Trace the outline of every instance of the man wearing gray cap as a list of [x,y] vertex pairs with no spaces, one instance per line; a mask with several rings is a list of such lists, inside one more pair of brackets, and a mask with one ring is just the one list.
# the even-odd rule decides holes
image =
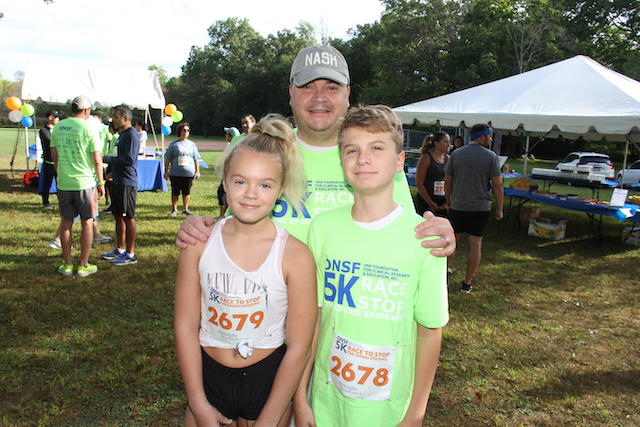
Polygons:
[[[75,216],[80,214],[82,227],[81,240],[81,260],[76,274],[81,278],[97,272],[97,266],[87,263],[93,239],[93,222],[95,203],[104,196],[104,183],[102,179],[102,144],[94,130],[85,122],[91,113],[92,104],[86,96],[78,96],[71,103],[72,117],[60,121],[55,125],[51,134],[51,155],[56,169],[59,209],[62,217],[61,228],[61,239],[64,261],[58,270],[62,275],[73,275],[73,265],[71,261],[71,245],[72,241],[71,230]],[[96,176],[98,180],[97,194],[96,198]]]

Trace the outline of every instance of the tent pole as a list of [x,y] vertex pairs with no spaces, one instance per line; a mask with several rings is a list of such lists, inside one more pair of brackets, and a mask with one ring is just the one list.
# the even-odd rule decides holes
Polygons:
[[525,155],[523,171],[523,176],[526,177],[527,175],[527,167],[529,151],[529,148],[530,138],[528,134],[527,136],[525,148]]
[[29,151],[28,129],[29,128],[25,127],[25,143],[26,163],[26,171],[29,172]]
[[[36,167],[37,169],[38,159],[37,155],[38,151],[38,145],[37,132],[37,128],[36,117],[37,115],[34,111],[33,118],[33,126],[32,126],[34,133],[34,143],[36,146],[36,161],[35,159],[36,165]],[[40,173],[39,169],[38,172],[39,173]]]
[[[161,157],[161,161],[163,173],[164,173],[165,147],[165,136],[163,132],[161,132],[161,142],[162,148],[161,153],[162,153]],[[165,116],[164,107],[161,112],[161,126],[163,120]]]
[[627,158],[629,146],[629,136],[627,135],[624,158],[623,162],[623,166],[621,178],[620,188],[624,188],[624,184],[623,186],[625,176],[625,172],[627,164]]

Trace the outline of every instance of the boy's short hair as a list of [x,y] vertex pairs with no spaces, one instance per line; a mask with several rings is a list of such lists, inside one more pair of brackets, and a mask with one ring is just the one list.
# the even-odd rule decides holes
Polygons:
[[392,109],[384,105],[370,105],[366,106],[358,105],[360,106],[350,108],[342,121],[338,136],[338,143],[340,150],[344,143],[344,133],[349,128],[358,128],[371,133],[391,133],[393,141],[396,143],[396,150],[398,154],[403,150],[404,136],[402,122]]

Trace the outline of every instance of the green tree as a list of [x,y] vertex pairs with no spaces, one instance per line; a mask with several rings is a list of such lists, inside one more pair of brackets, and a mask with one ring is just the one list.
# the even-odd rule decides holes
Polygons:
[[457,29],[462,19],[464,7],[456,1],[436,0],[385,0],[385,9],[379,22],[360,26],[352,32],[353,38],[346,42],[333,40],[334,45],[342,51],[350,65],[354,101],[366,103],[383,103],[391,105],[398,105],[442,94],[449,89],[445,59],[455,45],[457,37]]
[[640,79],[639,65],[640,61],[640,0],[558,0],[562,1],[563,19],[563,25],[566,30],[566,36],[562,46],[567,56],[580,54],[588,56],[617,71],[625,73],[633,78]]
[[560,21],[560,13],[549,0],[475,0],[470,6],[459,29],[460,38],[455,49],[448,58],[449,68],[452,72],[452,87],[458,90],[506,77],[563,59],[563,55],[556,42],[564,34]]
[[166,85],[168,80],[167,74],[163,67],[153,64],[148,67],[148,70],[152,71],[156,71],[158,74],[160,84],[163,89]]
[[286,115],[289,111],[287,90],[289,70],[297,52],[304,47],[314,44],[313,29],[310,24],[302,22],[295,32],[288,30],[279,31],[276,35],[262,36],[252,27],[247,19],[230,18],[222,21],[217,21],[207,30],[211,40],[203,47],[192,47],[187,63],[182,68],[179,87],[182,91],[180,98],[181,106],[194,126],[206,135],[210,133],[221,134],[224,126],[234,125],[239,126],[240,116],[246,113],[252,113],[258,118],[269,112],[279,112]]

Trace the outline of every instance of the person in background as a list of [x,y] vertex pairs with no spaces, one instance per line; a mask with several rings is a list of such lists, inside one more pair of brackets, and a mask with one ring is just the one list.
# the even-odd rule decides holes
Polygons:
[[[217,190],[217,197],[218,199],[220,212],[218,218],[223,218],[228,207],[226,197],[226,193],[223,186],[222,179],[220,183]],[[232,139],[240,134],[237,128],[233,127],[224,127],[225,134],[225,138],[227,142],[227,146],[225,151],[229,149],[232,145],[231,143]]]
[[131,125],[132,112],[130,107],[123,104],[114,108],[112,115],[113,126],[120,134],[117,144],[117,156],[104,156],[105,161],[112,165],[112,177],[113,181],[111,189],[112,211],[115,220],[117,245],[111,253],[102,253],[102,258],[109,260],[115,265],[120,266],[134,264],[138,261],[134,251],[137,228],[135,217],[138,181],[137,170],[139,143],[137,133]]
[[415,200],[417,213],[422,216],[426,210],[429,210],[438,216],[447,216],[447,208],[444,188],[445,172],[445,167],[449,158],[448,152],[449,148],[450,136],[444,132],[439,131],[426,137],[421,150],[421,156],[416,169],[416,182],[417,192]]
[[451,146],[450,154],[457,149],[463,146],[464,144],[464,140],[462,136],[459,135],[454,138],[454,143],[452,148]]
[[51,210],[54,208],[50,205],[49,198],[49,193],[53,180],[56,176],[55,166],[51,154],[50,144],[51,140],[51,131],[55,125],[59,121],[60,115],[56,110],[50,110],[46,113],[47,121],[43,127],[39,131],[40,140],[43,152],[43,158],[42,171],[43,177],[42,196],[43,208],[47,210]]
[[469,250],[465,277],[461,286],[461,292],[468,293],[472,291],[472,280],[481,260],[481,251],[483,238],[491,212],[492,199],[491,192],[495,195],[497,206],[495,213],[496,220],[501,220],[503,216],[503,184],[498,156],[490,149],[493,138],[492,128],[485,124],[475,124],[470,131],[471,143],[456,150],[451,156],[445,168],[445,195],[449,209],[449,218],[454,228],[456,243],[466,231],[469,239]]
[[241,123],[243,132],[239,135],[234,137],[231,142],[231,145],[235,144],[240,138],[242,138],[248,134],[251,128],[255,125],[256,121],[255,117],[251,114],[244,114],[241,119]]
[[147,129],[147,124],[143,121],[139,121],[135,124],[135,128],[137,132],[140,143],[138,157],[140,159],[145,159],[146,143],[148,138]]
[[[119,136],[118,132],[115,128],[111,119],[110,119],[108,127],[108,132],[110,137],[108,145],[104,147],[103,151],[103,155],[117,155],[117,150],[116,148]],[[110,196],[112,181],[113,181],[111,172],[112,168],[111,164],[107,164],[105,172],[106,173],[105,180],[105,201],[106,207],[103,213],[108,214],[112,214],[110,203]]]
[[224,128],[225,134],[225,139],[227,142],[227,147],[225,148],[228,148],[233,145],[232,140],[236,137],[240,135],[240,134],[239,130],[235,127],[226,127]]
[[[99,140],[100,142],[102,155],[108,154],[107,148],[111,137],[107,126],[102,121],[102,115],[94,109],[87,120],[88,125],[95,129],[99,136]],[[112,241],[111,236],[105,236],[100,232],[99,223],[99,202],[96,201],[93,225],[93,243],[104,243]],[[107,165],[103,163],[102,176],[96,178],[96,183],[101,181],[106,183],[106,171]],[[105,187],[105,195],[106,193],[106,185]]]
[[195,143],[188,138],[190,134],[190,125],[186,122],[182,122],[177,127],[176,132],[179,138],[170,144],[165,154],[165,171],[164,175],[165,179],[169,179],[172,187],[172,210],[169,215],[173,217],[177,216],[177,205],[180,194],[182,194],[183,208],[182,213],[186,215],[192,215],[189,210],[190,192],[194,178],[196,179],[200,178],[199,165],[200,154]]
[[[60,236],[65,263],[58,268],[59,273],[66,276],[73,275],[74,266],[71,261],[72,227],[74,217],[80,214],[82,226],[80,263],[77,270],[77,277],[85,277],[98,271],[97,266],[88,263],[93,237],[93,220],[97,199],[104,197],[102,174],[102,148],[96,131],[87,122],[92,106],[88,98],[84,96],[78,96],[71,103],[72,116],[57,123],[53,128],[51,143],[51,154],[55,165],[58,178],[58,198],[62,224]],[[96,176],[99,180],[96,193]]]

